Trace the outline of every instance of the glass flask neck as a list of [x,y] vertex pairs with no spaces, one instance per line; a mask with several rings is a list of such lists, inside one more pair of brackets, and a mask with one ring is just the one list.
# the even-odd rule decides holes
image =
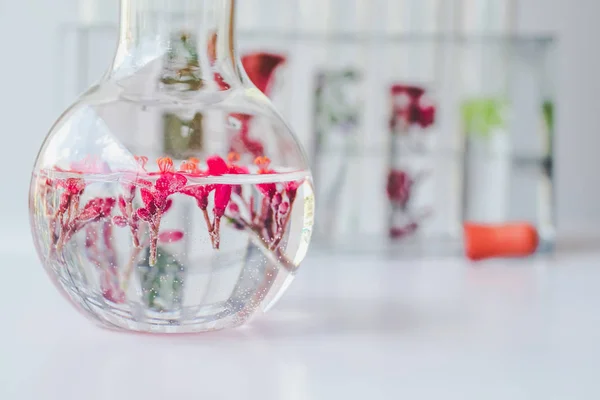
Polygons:
[[234,29],[235,9],[235,0],[121,0],[119,43],[113,64],[107,75],[107,79],[119,81],[125,86],[130,77],[140,85],[153,85],[163,90],[187,92],[194,91],[223,91],[242,84],[244,79],[241,74],[237,58]]

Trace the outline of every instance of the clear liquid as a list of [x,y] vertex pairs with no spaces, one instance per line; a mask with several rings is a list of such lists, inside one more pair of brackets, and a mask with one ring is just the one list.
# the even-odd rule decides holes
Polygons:
[[[156,332],[190,332],[211,330],[240,325],[258,311],[263,311],[270,307],[291,281],[299,264],[305,256],[312,232],[314,204],[311,176],[305,172],[198,177],[186,176],[186,188],[213,185],[232,186],[232,194],[223,216],[219,218],[215,209],[215,189],[208,195],[205,210],[200,207],[196,198],[184,193],[183,189],[168,196],[169,206],[158,218],[143,219],[147,214],[137,210],[150,208],[142,196],[142,190],[155,187],[158,176],[144,176],[145,182],[138,182],[126,173],[96,174],[79,174],[51,171],[37,171],[32,182],[31,206],[33,230],[38,251],[49,273],[73,303],[103,325],[121,329]],[[84,189],[78,199],[72,198],[67,209],[61,203],[68,189],[58,182],[84,182]],[[298,185],[295,197],[287,189]],[[128,193],[134,193],[133,200],[127,201]],[[274,196],[269,195],[267,190],[275,189]]]

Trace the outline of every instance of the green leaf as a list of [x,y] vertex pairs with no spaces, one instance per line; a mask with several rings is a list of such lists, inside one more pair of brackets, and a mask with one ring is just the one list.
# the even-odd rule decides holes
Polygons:
[[548,128],[550,132],[554,132],[554,104],[552,101],[548,100],[543,103],[542,109],[543,107],[543,111],[544,119]]
[[145,249],[143,258],[139,261],[137,269],[141,283],[144,303],[150,309],[157,311],[173,311],[178,310],[181,306],[183,298],[183,292],[185,269],[172,254],[168,253],[164,248],[158,247],[157,254],[157,262],[152,268],[149,264],[149,248]]
[[508,105],[505,100],[493,98],[480,98],[468,100],[462,104],[462,117],[465,130],[468,135],[474,135],[489,136],[493,130],[506,128],[507,122]]

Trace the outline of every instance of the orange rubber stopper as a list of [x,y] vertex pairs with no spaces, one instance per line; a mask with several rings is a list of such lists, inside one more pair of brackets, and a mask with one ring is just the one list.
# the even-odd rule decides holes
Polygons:
[[526,257],[536,252],[539,242],[539,237],[536,228],[532,225],[528,223],[488,224],[464,223],[464,230],[465,251],[468,258],[475,261],[491,258],[514,257]]

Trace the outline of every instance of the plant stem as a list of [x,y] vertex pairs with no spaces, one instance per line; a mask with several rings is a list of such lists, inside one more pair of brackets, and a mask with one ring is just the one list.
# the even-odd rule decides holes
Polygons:
[[210,217],[206,208],[204,208],[203,210],[202,208],[204,218],[206,223],[212,247],[215,248],[215,242],[213,232],[213,225],[211,221],[210,222]]
[[160,223],[161,215],[157,213],[155,220],[149,223],[150,231],[150,249],[149,262],[149,266],[153,267],[157,261],[157,254],[158,234]]
[[139,246],[134,248],[131,255],[123,275],[121,288],[125,294],[128,289],[130,283],[134,268],[135,262],[141,251],[143,247]]
[[[253,195],[251,195],[250,200],[249,213],[250,211],[250,220],[253,221],[254,221],[256,216],[255,209],[255,199]],[[244,204],[246,204],[245,201]],[[243,199],[242,200],[243,202]]]
[[290,206],[288,211],[286,214],[284,219],[280,225],[277,232],[277,236],[273,242],[271,246],[272,251],[273,250],[277,249],[281,242],[291,218],[293,202],[294,201],[290,202]]
[[126,209],[127,215],[123,216],[128,219],[129,226],[131,231],[134,249],[140,246],[138,235],[138,229],[136,221],[134,220],[133,199],[129,200],[129,198],[126,203]]
[[267,237],[269,241],[273,241],[275,239],[273,229],[273,224],[274,220],[273,211],[271,207],[268,207],[266,216],[264,220],[264,225],[267,235]]
[[292,273],[296,271],[297,267],[292,261],[288,259],[286,255],[282,253],[280,249],[271,250],[268,243],[264,239],[261,232],[261,229],[251,224],[243,218],[239,217],[240,218],[231,218],[239,224],[245,227],[249,232],[254,239],[258,242],[265,252],[265,256],[285,269],[289,272]]
[[213,242],[213,247],[218,250],[220,246],[220,223],[221,217],[216,215],[215,216],[214,221],[214,225],[212,234]]

